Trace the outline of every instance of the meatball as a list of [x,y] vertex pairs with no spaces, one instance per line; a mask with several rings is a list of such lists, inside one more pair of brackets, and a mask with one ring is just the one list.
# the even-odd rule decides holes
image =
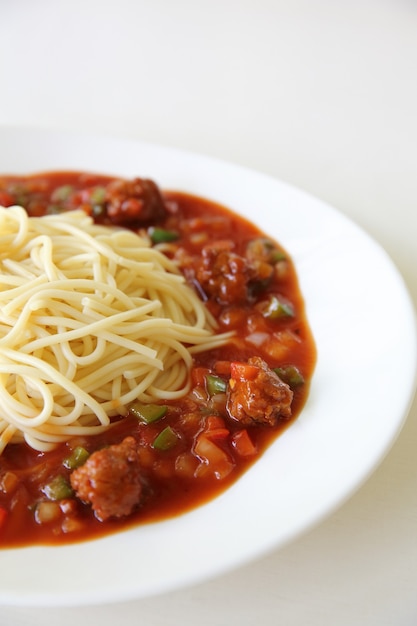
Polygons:
[[157,185],[152,180],[146,179],[136,178],[131,180],[116,180],[108,184],[106,192],[106,208],[108,217],[115,223],[123,223],[130,222],[144,224],[151,222],[155,222],[164,218],[167,214],[167,212],[163,198]]
[[100,521],[104,521],[111,517],[121,517],[129,515],[140,501],[142,490],[139,461],[137,450],[137,445],[133,437],[126,437],[122,442],[94,452],[82,466],[73,471],[70,477],[71,484],[78,498],[84,502],[91,504],[96,516]]
[[197,266],[195,276],[199,284],[207,297],[215,299],[218,303],[223,305],[240,303],[246,301],[248,297],[248,284],[256,275],[255,271],[246,258],[239,255],[232,251],[230,242],[225,241],[206,246],[202,250],[201,259]]
[[293,397],[293,393],[289,386],[281,380],[277,374],[259,357],[253,357],[248,360],[248,365],[255,367],[247,368],[251,375],[247,376],[243,375],[231,378],[227,392],[227,402],[226,407],[230,416],[245,425],[258,424],[275,425],[279,419],[288,419],[291,415],[291,405]]

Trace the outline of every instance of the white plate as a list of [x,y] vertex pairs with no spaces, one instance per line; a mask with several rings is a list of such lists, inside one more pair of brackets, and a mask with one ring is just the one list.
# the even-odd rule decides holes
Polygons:
[[188,191],[218,201],[251,219],[285,246],[295,261],[307,307],[307,314],[317,343],[318,359],[309,399],[298,420],[271,447],[254,467],[223,495],[193,512],[165,522],[147,525],[100,540],[68,546],[0,550],[0,602],[4,604],[35,605],[75,605],[117,601],[161,593],[212,578],[288,542],[325,517],[357,489],[381,461],[403,424],[414,393],[416,365],[416,342],[414,312],[402,279],[385,252],[351,221],[322,202],[267,176],[205,157],[137,142],[40,130],[0,128],[0,173],[21,173],[65,169],[87,170],[126,176],[149,176],[163,188]]

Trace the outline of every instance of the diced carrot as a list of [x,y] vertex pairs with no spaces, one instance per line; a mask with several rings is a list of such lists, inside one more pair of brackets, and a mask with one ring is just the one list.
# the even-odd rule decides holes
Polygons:
[[214,366],[214,369],[217,374],[226,376],[230,376],[231,368],[231,362],[229,361],[217,361]]
[[256,378],[259,372],[259,367],[247,363],[239,362],[231,362],[231,379],[241,381],[253,380]]
[[206,377],[210,372],[211,371],[207,368],[201,367],[194,367],[191,375],[192,379],[193,387],[205,387]]
[[257,448],[250,437],[248,431],[244,429],[235,432],[232,436],[232,444],[235,449],[240,456],[251,456],[257,453]]
[[213,429],[206,432],[206,436],[211,440],[213,441],[225,439],[229,436],[230,432],[227,428],[219,428],[217,429]]
[[205,430],[223,429],[226,427],[224,419],[222,417],[215,415],[211,415],[206,418],[205,423]]
[[223,418],[219,416],[213,415],[206,418],[205,429],[202,434],[204,434],[211,441],[217,441],[226,439],[230,434],[230,433],[224,422]]

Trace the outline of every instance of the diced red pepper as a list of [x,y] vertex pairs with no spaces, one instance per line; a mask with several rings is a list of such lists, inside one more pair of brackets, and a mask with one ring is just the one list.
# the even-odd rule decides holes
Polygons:
[[230,376],[231,370],[231,362],[229,361],[217,361],[214,366],[214,369],[217,374],[226,376]]
[[224,420],[219,416],[213,416],[207,417],[205,424],[206,427],[203,433],[207,438],[213,441],[224,439],[228,437],[230,433],[225,424]]
[[232,437],[232,444],[235,449],[240,456],[251,456],[257,453],[257,448],[250,437],[248,431],[244,429],[235,432]]
[[16,202],[12,195],[5,191],[0,191],[0,206],[8,207],[13,205],[17,203]]
[[240,362],[231,362],[231,377],[233,380],[242,381],[254,380],[259,373],[259,367],[251,364]]
[[211,415],[206,418],[205,423],[205,430],[209,430],[224,429],[226,428],[225,422],[223,418],[217,415]]

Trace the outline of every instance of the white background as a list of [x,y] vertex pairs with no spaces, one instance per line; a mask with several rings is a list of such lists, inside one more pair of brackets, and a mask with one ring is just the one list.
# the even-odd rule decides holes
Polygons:
[[[413,300],[417,304],[417,4],[412,0],[354,0],[343,2],[324,0],[212,0],[208,2],[185,0],[0,0],[0,124],[43,126],[91,131],[145,140],[204,153],[257,169],[285,180],[325,200],[356,221],[385,248],[405,278]],[[366,484],[339,511],[291,544],[218,579],[163,596],[118,605],[57,609],[0,608],[0,626],[118,624],[221,626],[225,625],[346,626],[415,626],[417,622],[417,404],[416,400],[403,430],[387,457]],[[395,322],[395,303],[386,298]]]

